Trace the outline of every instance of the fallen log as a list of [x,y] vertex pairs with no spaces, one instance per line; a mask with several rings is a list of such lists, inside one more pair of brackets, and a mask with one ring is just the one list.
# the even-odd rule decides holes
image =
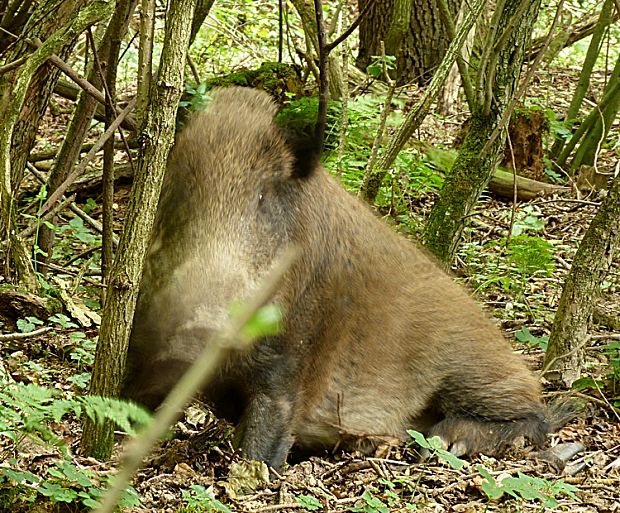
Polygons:
[[[572,191],[570,187],[546,183],[516,175],[517,201],[527,201],[539,196]],[[512,172],[505,171],[497,169],[495,172],[489,184],[489,188],[492,193],[501,198],[510,199],[514,198],[514,176]]]

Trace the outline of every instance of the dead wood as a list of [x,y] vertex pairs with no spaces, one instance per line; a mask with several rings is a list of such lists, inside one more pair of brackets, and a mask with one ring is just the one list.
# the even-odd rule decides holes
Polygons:
[[[517,189],[517,201],[528,201],[536,197],[554,193],[567,192],[571,190],[569,187],[546,183],[516,175]],[[512,199],[514,195],[514,177],[513,173],[500,170],[496,170],[489,185],[489,189],[497,196],[503,198]]]

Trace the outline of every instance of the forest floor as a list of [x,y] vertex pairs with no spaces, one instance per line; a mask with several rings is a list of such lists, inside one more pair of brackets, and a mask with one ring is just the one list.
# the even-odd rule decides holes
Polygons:
[[[413,511],[436,512],[529,511],[620,512],[620,410],[610,404],[619,393],[610,389],[610,365],[602,346],[618,339],[620,329],[599,316],[592,327],[592,345],[587,349],[586,379],[581,387],[570,392],[586,404],[584,411],[548,440],[547,447],[539,452],[528,446],[516,447],[499,459],[480,456],[470,459],[464,467],[457,470],[438,457],[420,463],[413,445],[380,448],[374,458],[336,450],[291,464],[278,476],[265,482],[263,470],[243,464],[232,448],[230,426],[213,418],[202,404],[194,402],[173,430],[174,434],[156,449],[132,482],[141,499],[141,506],[130,511],[207,511],[210,493],[234,512],[305,511],[355,511],[362,512]],[[512,205],[486,195],[466,233],[455,271],[459,280],[468,286],[511,341],[527,327],[531,341],[515,344],[533,370],[540,370],[544,353],[538,344],[549,332],[564,279],[579,242],[595,212],[600,195],[583,196],[572,192],[557,196],[549,196],[518,204],[517,211],[544,221],[538,234],[554,246],[553,273],[529,276],[517,287],[504,286],[501,276],[514,271],[501,266],[502,245],[495,243],[507,234]],[[76,391],[71,377],[84,370],[84,362],[71,356],[77,344],[71,333],[80,330],[89,340],[98,334],[96,324],[89,327],[56,329],[42,335],[5,344],[0,349],[0,361],[15,380],[51,386],[62,391]],[[42,476],[58,455],[57,451],[23,438],[12,453],[16,466]],[[565,109],[572,86],[561,86],[562,72],[540,78],[529,93],[559,112]],[[420,139],[433,143],[451,141],[458,124],[454,119],[428,118],[420,133]],[[611,319],[620,319],[620,275],[615,265],[600,301],[601,311],[606,311]],[[75,420],[58,422],[53,431],[77,454],[81,427]],[[78,456],[71,457],[78,467],[100,473],[111,472],[119,461],[122,445],[118,443],[112,464]],[[433,204],[433,194],[408,197],[411,214],[424,220]],[[47,142],[53,146],[67,121],[49,115]],[[564,462],[550,448],[572,443],[581,444],[581,450]],[[120,185],[116,192],[120,214],[129,195],[129,185]],[[612,151],[601,156],[600,168],[611,172],[615,164]],[[69,289],[76,290],[76,278],[58,271],[56,284],[64,281]],[[77,511],[73,506],[39,506],[35,511]],[[567,394],[547,388],[547,400]],[[211,502],[212,511],[224,510],[217,502]],[[0,451],[8,446],[0,436]],[[98,217],[98,206],[90,214]],[[556,98],[546,97],[552,89]]]

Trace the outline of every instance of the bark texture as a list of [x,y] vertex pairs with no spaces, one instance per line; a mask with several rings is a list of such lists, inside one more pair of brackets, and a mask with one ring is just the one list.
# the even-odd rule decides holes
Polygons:
[[545,375],[549,380],[570,387],[575,380],[579,378],[583,367],[585,350],[589,339],[588,333],[596,300],[600,293],[600,286],[610,267],[620,244],[620,175],[615,177],[598,211],[583,238],[575,256],[564,286],[550,336],[544,364]]
[[[372,57],[380,55],[380,41],[385,41],[385,50],[387,55],[397,56],[397,69],[395,78],[398,84],[413,82],[423,85],[428,83],[448,48],[450,41],[441,19],[437,0],[376,0],[365,18],[361,23],[359,30],[359,50],[357,64],[363,70],[371,63]],[[458,0],[446,0],[453,20],[458,10]],[[398,26],[403,23],[402,17],[408,13],[410,17],[405,21],[406,29],[402,33],[402,38],[390,37],[394,33],[400,33]],[[363,9],[370,0],[358,0],[359,10]]]
[[[11,181],[12,189],[16,190],[21,182],[29,153],[34,145],[38,127],[60,73],[58,69],[48,61],[41,64],[32,77],[23,103],[28,107],[22,109],[14,129],[11,151],[12,174]],[[72,15],[90,2],[86,0],[45,0],[37,8],[24,28],[24,35],[30,39],[37,38],[44,42],[60,28],[66,25]],[[10,97],[19,68],[0,77],[0,98],[4,98],[0,107],[0,118],[2,118],[5,104]],[[21,40],[7,55],[7,62],[14,61],[32,53],[33,49],[25,40]],[[69,56],[76,42],[76,36],[62,42],[55,52],[63,61]]]
[[[176,111],[183,89],[185,59],[189,42],[192,17],[197,0],[172,0],[166,25],[166,32],[158,76],[152,87],[151,102],[146,114],[145,127],[141,137],[141,154],[127,215],[118,250],[110,275],[95,362],[89,394],[118,397],[124,369],[128,341],[133,319],[145,254],[153,224],[169,151],[173,143]],[[84,453],[105,459],[110,456],[114,440],[113,427],[109,423],[97,424],[85,418],[81,448]]]
[[446,179],[439,198],[432,209],[424,234],[425,245],[447,266],[451,264],[461,239],[466,219],[493,175],[504,145],[504,135],[497,136],[497,129],[516,91],[526,48],[540,7],[540,0],[506,0],[501,11],[494,15],[495,24],[480,62],[481,76],[478,75],[475,108],[469,121],[470,127],[455,162]]

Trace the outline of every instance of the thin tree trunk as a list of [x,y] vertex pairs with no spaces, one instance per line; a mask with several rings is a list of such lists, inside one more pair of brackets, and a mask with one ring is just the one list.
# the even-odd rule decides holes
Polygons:
[[[0,218],[0,241],[5,258],[4,274],[8,278],[12,277],[10,262],[14,263],[18,281],[28,289],[36,288],[32,267],[24,247],[15,230],[15,195],[14,180],[16,176],[23,174],[23,171],[15,171],[14,166],[23,165],[13,160],[13,153],[16,128],[25,101],[31,88],[31,81],[43,63],[47,61],[52,54],[57,54],[88,27],[110,15],[114,5],[114,1],[102,0],[95,0],[74,14],[66,24],[51,35],[40,48],[33,52],[22,66],[17,70],[13,82],[14,86],[4,107],[0,132],[0,204],[2,208]],[[25,167],[27,154],[23,161]]]
[[[184,67],[190,36],[192,15],[196,5],[196,0],[172,0],[168,14],[165,37],[157,80],[153,84],[151,102],[146,114],[145,125],[141,141],[141,155],[123,232],[110,277],[89,394],[118,397],[125,364],[126,353],[146,250],[152,229],[169,151],[173,143],[176,111],[183,89]],[[109,458],[113,445],[113,427],[110,423],[98,424],[86,418],[83,424],[81,447],[84,453],[100,458]]]
[[[582,104],[589,87],[591,74],[602,46],[602,42],[607,26],[610,22],[613,4],[613,0],[605,0],[601,8],[599,19],[593,34],[585,57],[577,86],[566,114],[566,119],[569,121],[577,118]],[[552,157],[557,157],[560,153],[564,145],[564,140],[559,138],[555,142],[550,152]]]
[[[106,35],[110,37],[107,62],[101,72],[106,74],[104,78],[106,95],[106,120],[105,125],[106,131],[112,124],[116,116],[116,81],[119,57],[122,40],[126,32],[129,19],[135,10],[136,0],[118,0],[117,9],[120,15],[112,19]],[[103,215],[102,224],[103,228],[102,247],[102,283],[107,286],[109,273],[113,260],[113,214],[114,192],[114,135],[104,144],[103,175]],[[103,297],[105,305],[105,294]]]
[[620,92],[620,80],[616,79],[615,81],[609,81],[606,92],[599,104],[594,107],[565,145],[557,159],[557,163],[561,166],[565,164],[575,147],[584,136],[589,133],[600,119],[602,113],[607,111],[608,105],[612,105],[617,102],[618,95]]
[[606,196],[583,238],[574,259],[565,283],[553,324],[545,357],[544,373],[548,380],[570,387],[575,380],[579,378],[583,367],[585,350],[589,339],[588,332],[596,300],[600,293],[600,286],[608,271],[620,244],[620,175],[615,177]]
[[539,12],[540,0],[506,0],[500,4],[503,10],[494,14],[495,24],[481,59],[480,68],[484,76],[479,76],[476,107],[471,116],[469,129],[457,158],[445,182],[439,198],[432,209],[424,234],[425,245],[447,266],[451,264],[460,241],[466,218],[470,214],[480,195],[493,175],[503,149],[504,137],[495,137],[499,125],[514,96],[518,84],[526,46],[530,39],[533,26]]
[[141,132],[145,122],[146,114],[146,110],[149,104],[149,97],[151,89],[153,66],[152,58],[156,3],[155,0],[141,0],[140,13],[140,33],[138,63],[137,92],[137,98],[136,115]]
[[[318,30],[316,24],[316,19],[313,0],[291,0],[301,19],[305,35],[311,42],[314,50],[317,56],[319,55],[318,38]],[[342,93],[340,89],[340,85],[344,79],[341,75],[341,68],[337,58],[337,54],[333,53],[328,57],[329,81],[329,91],[331,99],[337,99],[341,97]]]
[[[79,95],[79,100],[74,112],[59,153],[49,173],[47,185],[48,194],[52,194],[64,181],[73,169],[78,159],[83,142],[89,129],[98,104],[97,100],[83,90]],[[110,51],[112,40],[122,39],[127,30],[129,20],[135,10],[137,0],[123,1],[118,4],[102,38],[97,51],[99,59],[104,65],[116,67],[116,58],[111,58]],[[51,255],[54,241],[54,231],[44,225],[40,228],[39,245],[44,254],[40,259],[43,264],[48,261]],[[102,86],[102,77],[91,61],[88,77],[89,82],[96,88],[100,90]],[[41,267],[45,271],[45,265]]]
[[[59,77],[60,70],[50,62],[43,62],[31,77],[24,101],[28,107],[20,112],[18,121],[13,129],[13,138],[11,150],[11,160],[12,170],[11,185],[13,190],[17,190],[22,180],[29,152],[34,145],[40,122],[44,114],[55,84]],[[23,30],[31,40],[37,38],[45,42],[61,27],[65,26],[73,14],[89,3],[87,0],[47,0],[40,3]],[[19,69],[0,76],[0,103],[0,119],[3,119],[4,105],[11,100],[14,78]],[[32,46],[23,39],[9,53],[7,59],[10,62],[32,53]],[[55,49],[54,53],[64,60],[69,56],[77,40],[77,35],[70,39],[65,40],[62,45]]]
[[485,0],[477,0],[472,3],[472,9],[465,18],[464,22],[458,29],[455,37],[447,51],[444,58],[423,95],[409,112],[404,122],[389,142],[383,157],[376,167],[365,174],[363,178],[360,193],[361,198],[370,204],[374,203],[377,194],[387,171],[392,165],[398,154],[424,119],[432,103],[440,91],[445,79],[454,63],[467,36],[485,4]]
[[204,21],[208,15],[213,4],[215,0],[198,0],[198,2],[194,14],[192,25],[189,45],[192,45]]
[[573,173],[583,165],[591,166],[595,164],[596,158],[611,128],[611,126],[620,109],[620,87],[616,84],[620,83],[620,57],[619,57],[609,79],[603,95],[605,102],[605,106],[601,109],[595,107],[596,113],[591,127],[584,135],[572,161],[570,168]]

